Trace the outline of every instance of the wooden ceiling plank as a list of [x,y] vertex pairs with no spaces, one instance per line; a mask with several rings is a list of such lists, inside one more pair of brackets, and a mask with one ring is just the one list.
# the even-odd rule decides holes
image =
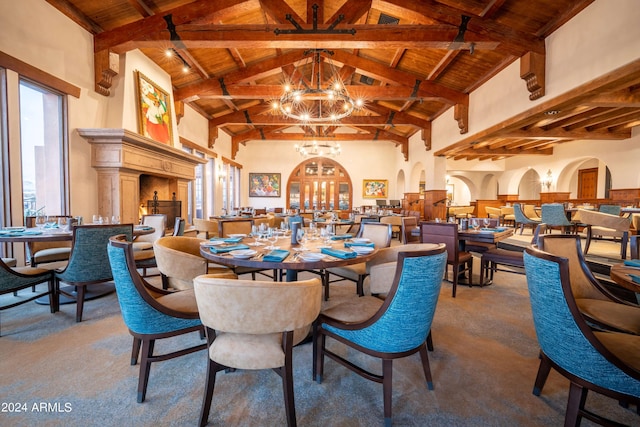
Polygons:
[[342,14],[343,20],[340,25],[345,24],[355,24],[364,16],[368,13],[372,5],[372,0],[351,0],[345,2],[330,18],[323,22],[331,24],[337,20]]
[[167,41],[169,38],[169,34],[164,16],[171,14],[174,25],[178,25],[193,21],[245,2],[245,0],[217,0],[213,2],[206,0],[197,0],[197,1],[162,12],[162,14],[157,14],[111,30],[97,33],[94,38],[94,51],[99,51],[127,43],[133,40],[146,37],[146,35],[156,32],[163,31],[167,33]]
[[431,93],[436,96],[441,97],[446,101],[453,104],[468,102],[468,95],[451,89],[439,84],[426,80],[420,76],[414,74],[391,68],[375,61],[353,55],[343,51],[336,51],[332,58],[341,63],[350,65],[363,74],[369,75],[375,78],[386,82],[392,85],[403,85],[413,89],[416,85],[417,81],[420,81],[419,88],[423,91]]
[[[586,126],[587,131],[598,131],[602,129],[607,129],[610,133],[614,133],[613,128],[619,129],[619,127],[631,122],[636,122],[640,116],[640,110],[635,110],[629,111],[625,114],[619,115],[608,120],[600,122],[597,124]],[[629,127],[625,133],[629,133],[629,138],[631,130]]]
[[148,17],[160,12],[160,9],[154,4],[151,6],[143,0],[128,0],[128,2],[143,18]]
[[306,22],[303,18],[298,15],[285,1],[281,0],[260,0],[260,4],[265,13],[269,16],[276,22],[280,24],[287,24],[291,25],[287,19],[286,20],[286,15],[290,15],[292,19],[293,19],[299,24]]
[[569,130],[560,128],[560,129],[547,130],[539,129],[532,129],[517,131],[504,132],[499,134],[501,137],[510,138],[538,139],[547,140],[557,139],[560,140],[572,140],[579,139],[590,140],[609,139],[613,140],[618,139],[625,139],[631,136],[630,135],[622,134],[615,134],[605,130],[598,130],[590,131],[582,128]]
[[626,90],[620,90],[614,92],[604,93],[594,97],[584,104],[595,107],[631,107],[640,108],[640,89],[633,92]]
[[[104,29],[94,21],[87,16],[74,5],[67,0],[45,0],[50,4],[85,30],[93,34],[103,33]],[[102,48],[94,51],[99,52]]]
[[[529,50],[538,53],[544,53],[545,44],[544,39],[503,25],[489,18],[477,16],[473,16],[469,21],[467,25],[467,31],[465,34],[465,41],[469,40],[473,33],[485,36],[489,36],[503,44],[513,55],[520,56]],[[385,0],[385,2],[397,5],[418,12],[431,19],[457,27],[460,25],[462,14],[469,15],[468,12],[450,7],[434,0],[423,0],[419,2],[408,2],[404,0]]]

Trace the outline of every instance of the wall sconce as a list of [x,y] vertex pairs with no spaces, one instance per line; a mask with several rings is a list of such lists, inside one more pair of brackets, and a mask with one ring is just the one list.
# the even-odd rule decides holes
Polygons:
[[546,172],[546,176],[542,181],[541,179],[541,184],[547,188],[547,192],[549,190],[553,182],[553,175],[551,170],[549,169],[547,173]]

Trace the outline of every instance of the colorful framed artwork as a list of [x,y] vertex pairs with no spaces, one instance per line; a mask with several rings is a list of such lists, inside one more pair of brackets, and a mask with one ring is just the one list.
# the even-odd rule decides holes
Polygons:
[[388,180],[372,179],[363,179],[363,198],[373,198],[371,199],[387,198],[388,194]]
[[165,144],[172,145],[171,101],[169,94],[139,71],[135,71],[137,90],[137,100],[139,124],[139,133],[144,136]]
[[281,193],[281,173],[249,173],[249,197],[280,197]]

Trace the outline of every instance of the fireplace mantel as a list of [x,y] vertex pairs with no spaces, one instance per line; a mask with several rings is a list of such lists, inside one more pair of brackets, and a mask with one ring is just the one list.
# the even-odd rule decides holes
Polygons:
[[77,129],[79,135],[86,139],[92,146],[91,162],[98,175],[98,208],[101,215],[119,215],[123,222],[138,222],[140,214],[140,176],[144,174],[169,179],[177,200],[181,200],[183,206],[187,207],[188,184],[195,179],[195,166],[206,163],[206,159],[200,158],[183,151],[150,139],[125,129],[93,128]]

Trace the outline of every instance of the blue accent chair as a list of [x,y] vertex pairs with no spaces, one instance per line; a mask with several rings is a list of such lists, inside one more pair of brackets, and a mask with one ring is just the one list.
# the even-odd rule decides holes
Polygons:
[[570,263],[568,259],[552,255],[533,248],[526,248],[524,256],[524,262],[536,334],[541,349],[539,369],[532,394],[540,396],[542,387],[552,367],[570,381],[569,395],[565,416],[565,426],[575,426],[580,424],[582,417],[599,424],[612,425],[610,421],[586,409],[585,404],[588,391],[591,390],[614,399],[624,404],[640,404],[640,356],[636,350],[640,344],[640,337],[622,333],[593,331],[580,312],[574,298],[569,278]]
[[[87,225],[75,226],[73,230],[72,247],[68,263],[64,268],[55,270],[54,275],[57,299],[62,294],[76,300],[76,322],[81,322],[87,286],[107,282],[112,280],[111,268],[108,261],[107,248],[111,236],[125,233],[130,241],[132,237],[133,229],[133,224],[112,224],[108,225]],[[67,283],[70,287],[60,288],[60,282]]]
[[546,224],[548,229],[555,227],[560,227],[563,233],[571,232],[575,232],[575,224],[568,220],[565,210],[564,205],[559,203],[550,203],[548,204],[542,204],[541,209],[541,214],[542,222]]
[[621,212],[621,206],[617,205],[613,205],[603,204],[599,206],[599,212],[605,213],[613,215],[620,216]]
[[142,347],[137,395],[137,402],[141,403],[145,400],[151,364],[153,362],[166,360],[187,354],[206,349],[205,343],[164,354],[157,355],[153,353],[156,340],[198,331],[203,335],[203,327],[200,320],[193,290],[188,290],[173,292],[154,287],[146,282],[138,273],[131,242],[127,241],[127,235],[118,235],[110,238],[107,251],[120,307],[124,322],[134,339],[131,358],[131,365],[136,365],[141,345]]
[[41,283],[48,282],[48,287],[46,292],[39,292],[26,299],[19,299],[18,302],[10,303],[0,307],[0,311],[6,309],[11,308],[44,296],[49,296],[49,302],[51,314],[58,311],[58,301],[55,295],[55,290],[52,271],[44,268],[26,267],[19,267],[13,268],[6,264],[5,260],[11,264],[15,265],[15,260],[3,257],[0,261],[0,295],[11,293],[15,293],[19,290],[35,286]]
[[530,218],[525,215],[520,204],[517,203],[513,205],[516,228],[517,228],[519,224],[520,230],[521,235],[525,226],[532,226],[532,231],[539,224],[544,221],[535,220]]
[[[447,261],[446,245],[440,244],[435,249],[399,252],[394,280],[385,300],[370,296],[366,296],[342,303],[323,311],[314,324],[313,347],[313,377],[318,383],[322,382],[325,355],[364,378],[383,384],[384,417],[385,425],[390,426],[392,414],[392,363],[394,359],[402,358],[419,352],[428,389],[433,390],[433,385],[427,353],[426,341],[430,331]],[[335,352],[326,348],[326,337],[334,339],[353,349],[382,360],[382,374],[371,373]]]

